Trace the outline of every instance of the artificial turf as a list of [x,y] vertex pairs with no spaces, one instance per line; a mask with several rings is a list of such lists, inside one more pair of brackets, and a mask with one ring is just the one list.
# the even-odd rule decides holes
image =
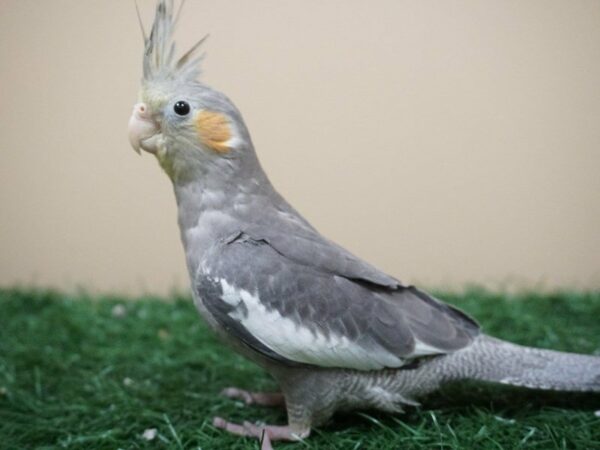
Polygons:
[[[274,390],[275,386],[266,373],[221,345],[199,319],[189,298],[175,296],[167,300],[148,296],[131,301],[120,298],[24,289],[0,289],[0,449],[257,449],[257,441],[233,437],[211,426],[211,418],[217,415],[237,421],[252,420],[283,424],[285,417],[283,411],[246,406],[218,395],[222,388],[233,385],[250,389]],[[567,449],[600,449],[600,395],[559,395],[480,385],[453,386],[425,400],[424,405],[403,415],[387,415],[375,412],[354,413],[336,417],[329,425],[316,429],[304,443],[275,445],[279,448],[348,449]],[[600,293],[578,293],[501,295],[474,289],[460,295],[437,295],[462,308],[478,319],[487,333],[520,343],[569,351],[600,354]],[[144,430],[157,429],[152,440],[143,438]]]

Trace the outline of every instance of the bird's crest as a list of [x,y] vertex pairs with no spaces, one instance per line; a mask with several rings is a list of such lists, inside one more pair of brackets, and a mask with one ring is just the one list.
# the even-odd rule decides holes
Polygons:
[[144,40],[145,47],[143,65],[144,80],[149,81],[160,79],[178,79],[186,81],[196,80],[200,74],[200,65],[203,55],[197,53],[208,35],[203,37],[175,62],[175,42],[173,38],[173,34],[185,0],[181,0],[177,13],[174,15],[174,0],[158,0],[154,21],[149,36],[146,35],[138,9],[138,16]]

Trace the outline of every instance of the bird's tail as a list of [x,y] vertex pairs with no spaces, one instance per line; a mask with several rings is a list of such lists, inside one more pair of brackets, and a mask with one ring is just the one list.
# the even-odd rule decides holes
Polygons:
[[576,392],[600,392],[600,357],[527,347],[518,345],[483,335],[478,338],[471,346],[446,356],[439,361],[445,381],[466,380],[477,380],[537,389]]

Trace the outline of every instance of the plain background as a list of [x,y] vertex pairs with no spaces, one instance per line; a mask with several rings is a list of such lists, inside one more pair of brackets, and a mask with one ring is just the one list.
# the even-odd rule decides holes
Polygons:
[[[600,288],[600,2],[593,0],[466,1],[330,0],[188,0],[179,29],[180,51],[208,32],[203,80],[230,95],[244,115],[260,157],[275,186],[322,232],[401,280],[433,287],[459,288],[470,282],[493,287],[545,288]],[[0,0],[0,284],[29,283],[70,289],[80,286],[99,291],[164,293],[188,287],[170,183],[151,155],[137,156],[127,143],[126,126],[138,90],[143,46],[132,0]],[[143,16],[149,27],[155,5],[152,0],[139,0]]]

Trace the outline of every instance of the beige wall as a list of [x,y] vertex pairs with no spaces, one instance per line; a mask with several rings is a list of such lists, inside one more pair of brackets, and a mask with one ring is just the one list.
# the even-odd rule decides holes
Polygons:
[[[402,280],[440,287],[467,284],[600,288],[600,1],[454,1],[190,0],[186,8],[179,33],[185,45],[209,31],[204,81],[226,92],[244,113],[260,156],[274,183],[321,231]],[[151,156],[138,157],[127,145],[126,126],[140,76],[142,45],[132,0],[0,0],[0,285],[31,282],[70,288],[80,285],[105,291],[165,293],[173,286],[188,286],[170,184]],[[146,21],[152,19],[153,0],[139,1]]]

